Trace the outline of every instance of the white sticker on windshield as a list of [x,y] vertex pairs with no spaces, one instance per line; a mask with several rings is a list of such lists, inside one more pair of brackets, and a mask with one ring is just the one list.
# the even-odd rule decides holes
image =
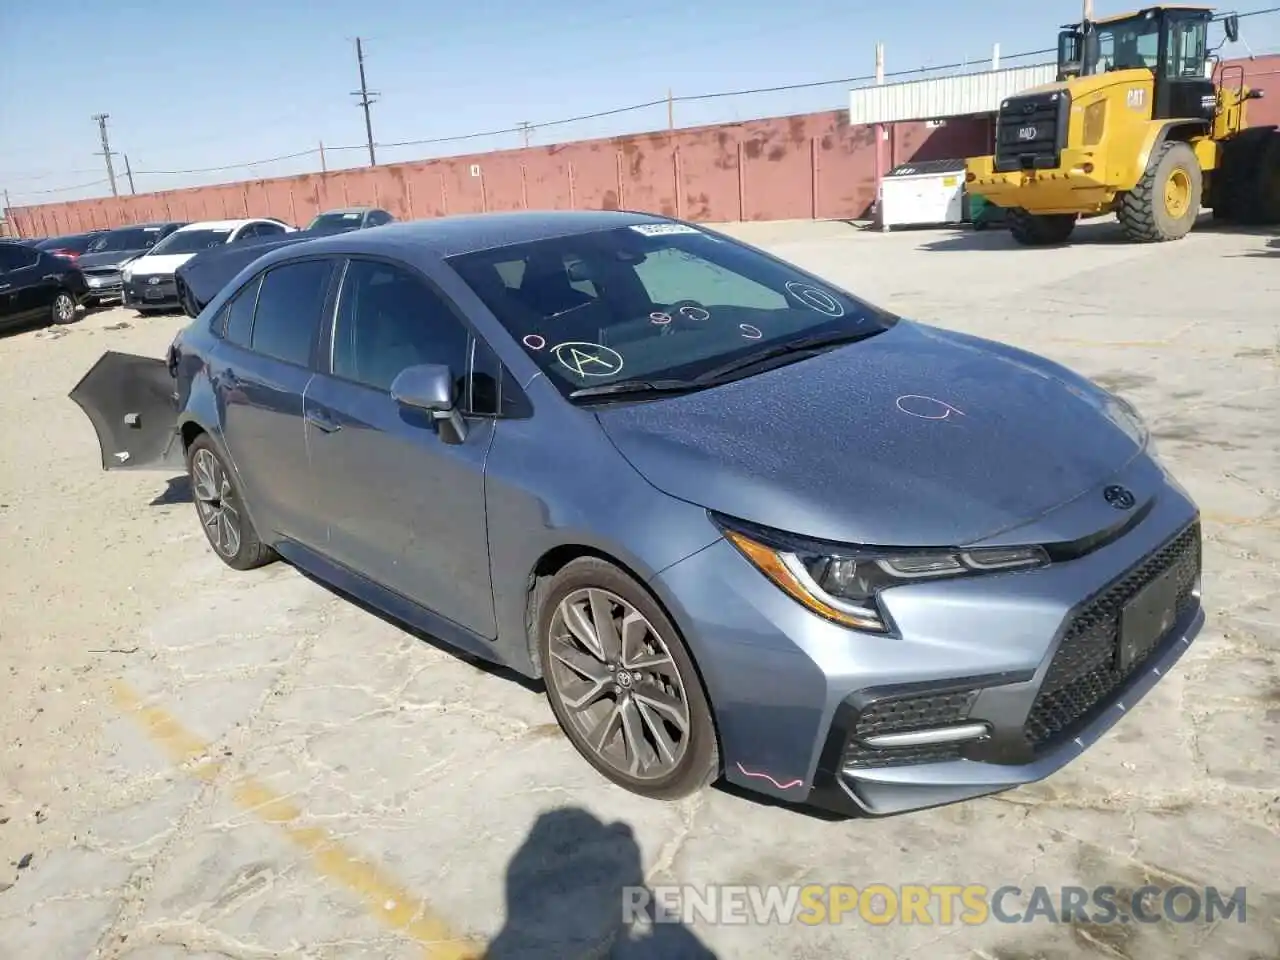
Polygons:
[[673,223],[647,223],[631,225],[630,229],[638,233],[648,236],[659,236],[679,234],[701,234],[701,231],[694,227],[683,224]]

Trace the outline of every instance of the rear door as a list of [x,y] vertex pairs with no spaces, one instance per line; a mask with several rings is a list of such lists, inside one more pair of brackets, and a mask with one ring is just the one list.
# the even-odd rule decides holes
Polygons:
[[329,523],[329,554],[340,563],[486,638],[497,635],[490,578],[484,488],[484,460],[494,432],[493,418],[467,417],[468,431],[462,443],[447,443],[429,417],[400,407],[388,391],[393,380],[406,366],[445,363],[454,374],[459,404],[464,410],[473,338],[453,306],[418,273],[400,265],[368,259],[352,259],[341,280],[330,351],[306,394],[308,443],[320,510]]
[[34,249],[23,245],[7,243],[0,245],[0,266],[8,266],[0,282],[0,297],[5,303],[6,321],[18,323],[34,319],[42,315],[42,311],[52,304],[52,285],[42,278],[41,266],[45,255]]
[[227,304],[216,326],[221,326],[223,342],[211,357],[210,371],[222,405],[224,442],[236,468],[256,521],[274,536],[285,536],[314,548],[324,545],[326,526],[316,515],[313,477],[309,468],[303,419],[303,397],[313,372],[316,338],[329,298],[336,263],[332,259],[314,258],[275,265],[249,284]]

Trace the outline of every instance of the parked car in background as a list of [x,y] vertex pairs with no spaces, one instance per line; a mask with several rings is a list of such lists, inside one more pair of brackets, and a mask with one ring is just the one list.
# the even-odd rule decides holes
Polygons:
[[158,243],[185,224],[181,222],[168,221],[124,226],[105,232],[95,240],[77,262],[84,274],[90,292],[84,306],[90,307],[120,299],[122,295],[122,271],[125,266],[147,252]]
[[0,325],[9,326],[38,321],[65,324],[75,320],[77,308],[87,289],[83,275],[72,260],[20,243],[0,241]]
[[[1202,626],[1200,512],[1153,450],[1148,429],[1132,405],[1061,365],[1011,346],[899,317],[781,259],[701,226],[638,213],[569,211],[449,217],[278,245],[244,267],[172,341],[165,359],[107,352],[71,393],[96,427],[104,467],[187,468],[199,523],[218,558],[239,571],[279,558],[465,652],[543,679],[551,708],[572,745],[606,778],[641,795],[670,801],[720,778],[778,799],[880,815],[956,802],[1042,779],[1071,762],[1125,717],[1182,656]],[[1110,743],[1108,751],[1149,757],[1150,745]]]
[[42,237],[31,237],[27,238],[20,238],[15,241],[21,244],[32,247],[36,247],[49,238]]
[[177,268],[201,251],[252,238],[272,236],[295,232],[293,228],[277,220],[262,218],[196,222],[181,227],[159,242],[143,255],[129,263],[122,271],[122,304],[137,310],[141,314],[175,308],[180,305],[174,274]]
[[315,217],[306,229],[312,232],[322,232],[327,234],[338,233],[378,226],[393,222],[395,218],[387,211],[381,209],[368,207],[351,207],[324,212]]
[[46,239],[36,244],[36,248],[51,254],[73,260],[77,260],[105,231],[93,231],[84,233]]

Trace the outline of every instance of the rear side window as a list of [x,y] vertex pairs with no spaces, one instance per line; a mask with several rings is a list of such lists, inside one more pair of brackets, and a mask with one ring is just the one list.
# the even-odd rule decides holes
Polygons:
[[225,339],[239,346],[249,348],[251,339],[255,307],[261,282],[261,276],[251,281],[223,310],[223,334]]
[[309,366],[312,347],[327,297],[334,268],[333,260],[310,260],[283,265],[268,271],[262,280],[253,321],[251,349],[266,356],[300,366]]

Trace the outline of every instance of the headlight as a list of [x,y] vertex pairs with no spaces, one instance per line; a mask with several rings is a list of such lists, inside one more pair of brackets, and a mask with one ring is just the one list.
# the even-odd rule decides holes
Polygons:
[[885,589],[916,581],[949,578],[1041,566],[1049,562],[1048,556],[1040,546],[995,547],[967,549],[884,550],[813,542],[712,515],[727,539],[779,588],[812,611],[839,624],[861,630],[884,632],[889,630],[876,598]]
[[123,281],[127,283],[131,281],[133,274],[131,268],[126,266],[122,270],[121,276]]
[[1084,146],[1096,146],[1102,142],[1105,125],[1107,105],[1107,100],[1100,100],[1085,107],[1084,114],[1082,142]]

